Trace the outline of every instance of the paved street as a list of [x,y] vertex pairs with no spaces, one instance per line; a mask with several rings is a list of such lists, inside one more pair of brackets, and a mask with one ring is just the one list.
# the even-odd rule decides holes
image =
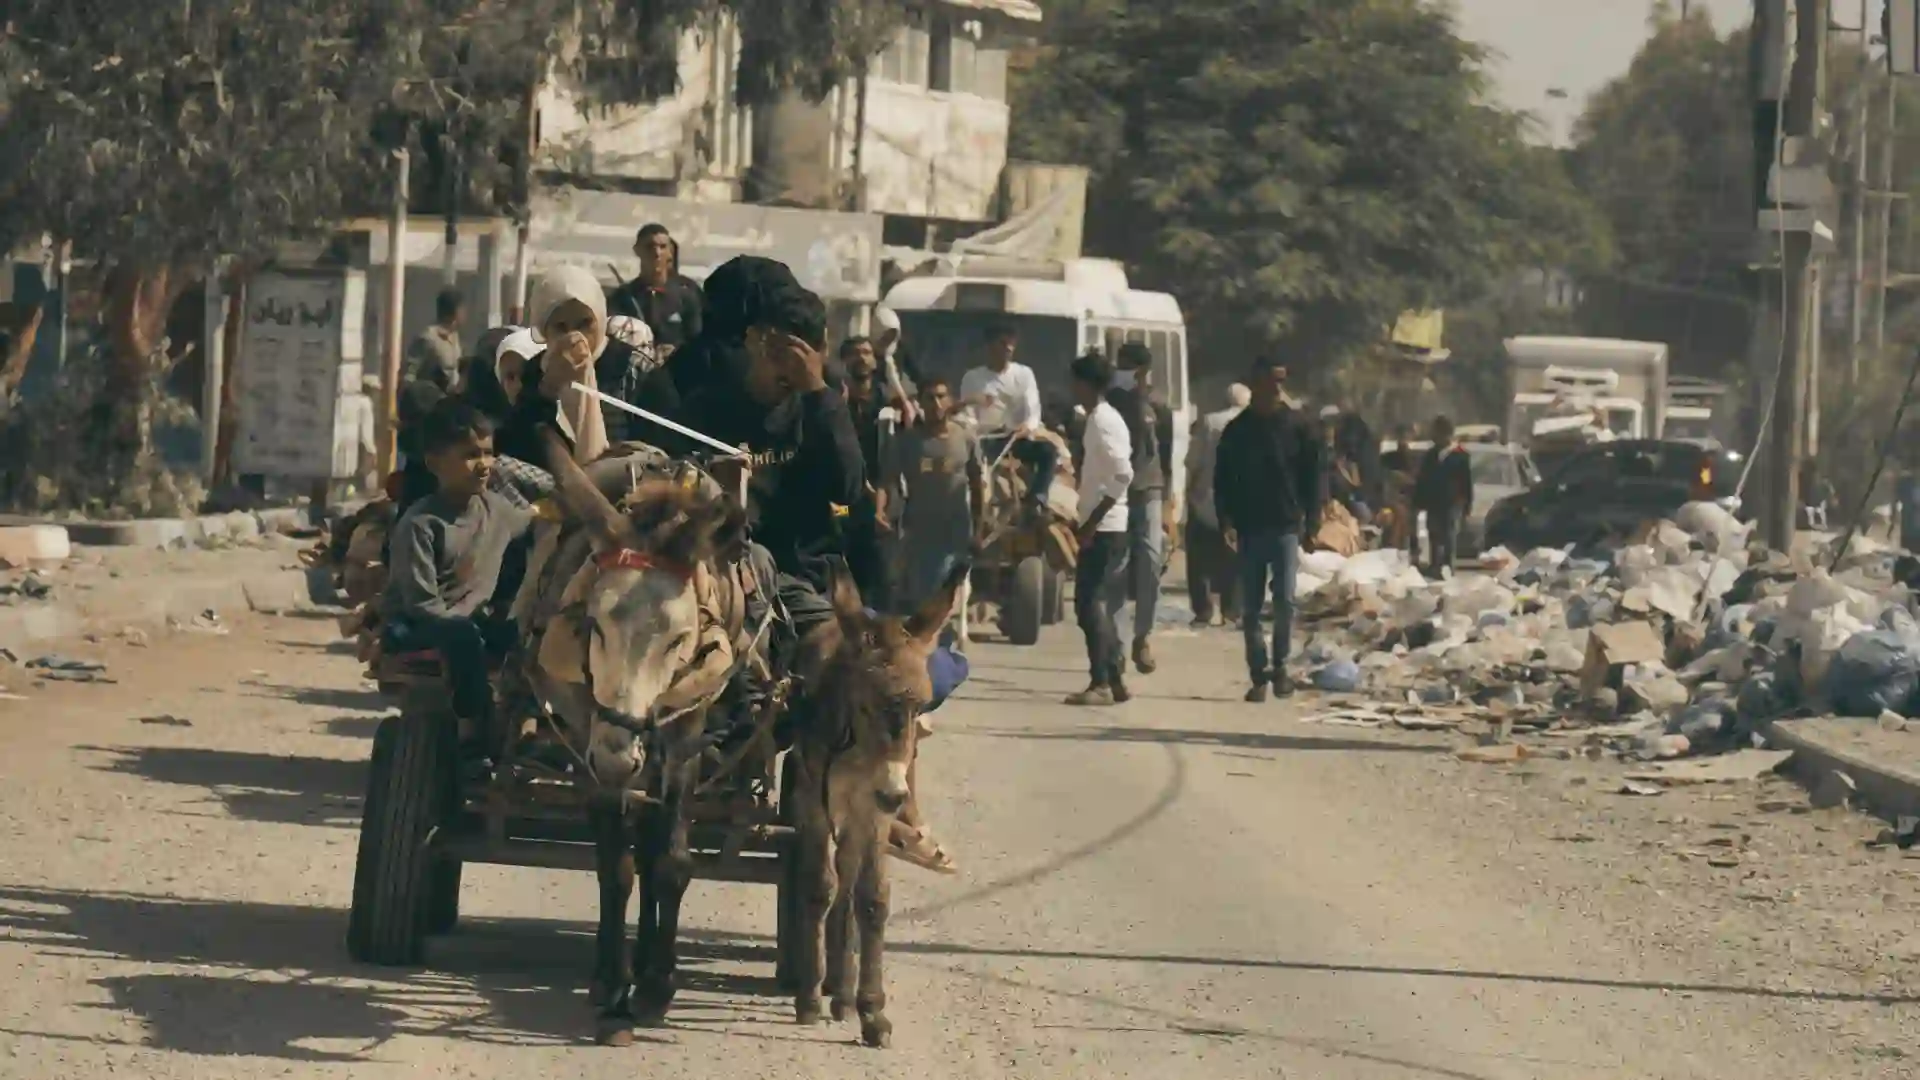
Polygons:
[[627,1051],[595,1047],[585,993],[594,893],[590,878],[538,871],[469,869],[463,932],[436,944],[427,971],[391,972],[352,965],[343,945],[363,765],[380,707],[323,618],[240,620],[228,636],[186,633],[70,650],[107,659],[115,685],[8,686],[28,699],[0,704],[0,1077],[634,1077],[896,1077],[1706,1078],[1911,1077],[1920,861],[1864,845],[1878,824],[1840,811],[1806,812],[1804,795],[1780,779],[1639,798],[1618,795],[1618,765],[1547,760],[1499,767],[1456,761],[1457,735],[1385,735],[1293,720],[1315,706],[1241,704],[1237,637],[1175,633],[1161,641],[1162,674],[1138,679],[1132,705],[1080,713],[1055,703],[1081,682],[1073,637],[1062,627],[1034,650],[978,646],[975,677],[923,748],[929,809],[966,874],[942,879],[897,866],[890,991],[896,1049],[863,1051],[851,1026],[798,1029],[771,983],[772,890],[700,883],[688,899],[693,936],[679,1011]]

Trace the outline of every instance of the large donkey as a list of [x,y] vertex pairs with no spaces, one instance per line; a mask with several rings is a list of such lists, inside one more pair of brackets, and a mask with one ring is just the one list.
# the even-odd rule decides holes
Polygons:
[[[636,1020],[663,1015],[673,998],[679,908],[691,878],[687,804],[699,780],[708,714],[752,644],[745,622],[744,515],[715,485],[662,478],[641,479],[617,507],[557,445],[549,453],[569,527],[585,532],[586,544],[553,543],[529,587],[543,594],[530,603],[537,642],[527,676],[535,695],[549,705],[587,769],[601,903],[594,988],[602,1043],[628,1045]],[[623,913],[637,884],[640,895],[637,944],[630,956]]]
[[883,952],[890,897],[885,850],[890,829],[906,798],[921,714],[934,700],[928,663],[966,581],[969,567],[964,563],[951,569],[941,588],[909,619],[877,617],[867,612],[847,575],[838,575],[832,597],[835,618],[813,630],[804,643],[800,674],[805,688],[796,725],[798,833],[802,945],[796,970],[796,1020],[803,1025],[818,1023],[822,1009],[822,982],[836,1021],[857,1010],[863,1041],[874,1048],[888,1045],[893,1027],[885,1015]]

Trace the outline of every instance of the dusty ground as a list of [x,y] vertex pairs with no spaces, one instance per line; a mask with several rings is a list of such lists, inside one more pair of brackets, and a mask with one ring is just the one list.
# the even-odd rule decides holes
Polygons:
[[1781,782],[1641,797],[1618,795],[1618,767],[1548,760],[1498,767],[1454,761],[1452,736],[1383,736],[1289,719],[1315,707],[1240,704],[1234,637],[1166,636],[1160,675],[1140,679],[1131,706],[1080,713],[1054,703],[1081,680],[1065,632],[1034,649],[978,648],[975,677],[924,750],[931,810],[968,873],[952,880],[899,871],[890,973],[897,1048],[881,1054],[856,1048],[851,1028],[798,1029],[771,984],[772,891],[702,883],[689,900],[695,932],[679,1012],[629,1051],[594,1048],[584,991],[594,890],[584,877],[520,870],[469,870],[465,931],[436,945],[429,971],[385,972],[350,964],[342,947],[363,761],[380,707],[319,619],[256,620],[225,636],[190,634],[98,646],[118,684],[32,687],[0,713],[0,1077],[633,1076],[637,1068],[690,1076],[1141,1077],[1772,1078],[1913,1076],[1909,1032],[1920,1011],[1912,932],[1920,861],[1863,845],[1877,824],[1843,814],[1799,812],[1805,798]]

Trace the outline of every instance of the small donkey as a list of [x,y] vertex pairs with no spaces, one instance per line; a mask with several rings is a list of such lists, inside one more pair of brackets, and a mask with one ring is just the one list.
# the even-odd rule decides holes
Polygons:
[[[950,569],[940,589],[909,619],[869,615],[846,574],[836,576],[832,597],[835,618],[808,634],[801,672],[807,691],[796,705],[797,796],[800,810],[796,818],[801,942],[796,968],[796,1020],[804,1026],[821,1020],[823,980],[836,1022],[857,1010],[863,1041],[871,1047],[887,1047],[893,1027],[885,1015],[883,952],[890,893],[884,847],[895,817],[906,801],[920,714],[934,698],[927,664],[951,615],[970,568],[965,562]],[[853,953],[855,928],[858,932],[857,984]]]

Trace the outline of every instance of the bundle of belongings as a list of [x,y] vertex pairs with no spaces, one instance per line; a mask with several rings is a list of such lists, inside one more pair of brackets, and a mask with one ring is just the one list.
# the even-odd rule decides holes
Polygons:
[[1362,551],[1365,545],[1365,536],[1360,523],[1344,504],[1337,500],[1329,499],[1322,508],[1320,527],[1315,536],[1316,550],[1331,552],[1350,557]]

